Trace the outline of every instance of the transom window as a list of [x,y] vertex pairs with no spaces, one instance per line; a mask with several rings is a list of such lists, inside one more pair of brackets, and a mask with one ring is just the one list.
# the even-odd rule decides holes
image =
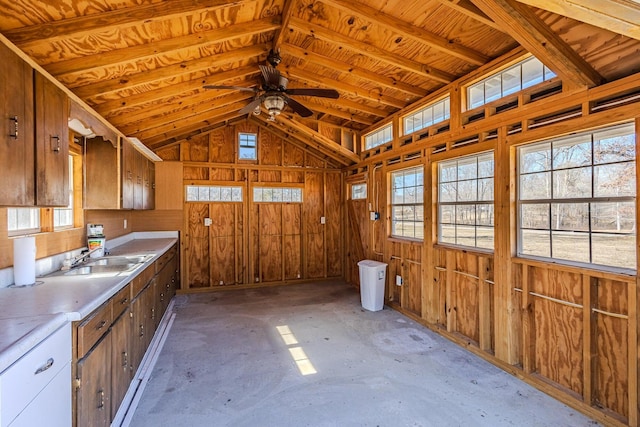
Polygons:
[[366,199],[367,197],[367,184],[365,183],[360,183],[358,184],[352,184],[351,187],[351,199],[353,200]]
[[391,123],[365,136],[365,150],[371,149],[384,144],[393,140],[393,126]]
[[502,71],[492,75],[473,85],[467,87],[467,105],[468,109],[473,109],[519,91],[557,76],[539,60],[534,57],[530,57]]
[[438,163],[438,242],[442,243],[489,249],[494,249],[494,162],[493,153],[484,153],[477,155],[464,157]]
[[197,185],[188,185],[186,188],[186,202],[243,202],[243,194],[242,187],[238,186],[219,186]]
[[424,175],[422,167],[406,169],[391,173],[391,236],[419,239],[424,239],[424,207],[423,203],[424,189]]
[[601,130],[564,137],[518,148],[519,168],[519,187],[518,192],[519,222],[518,254],[564,260],[585,264],[591,264],[636,269],[636,234],[635,211],[636,190],[635,155],[635,133],[633,125],[622,125]]
[[446,98],[431,104],[409,115],[404,117],[403,121],[404,127],[404,134],[407,135],[432,125],[449,119],[450,115],[450,97],[447,96]]
[[239,133],[238,135],[239,147],[238,156],[240,160],[257,160],[257,134],[253,133]]
[[302,188],[290,187],[253,187],[253,201],[261,203],[302,203]]

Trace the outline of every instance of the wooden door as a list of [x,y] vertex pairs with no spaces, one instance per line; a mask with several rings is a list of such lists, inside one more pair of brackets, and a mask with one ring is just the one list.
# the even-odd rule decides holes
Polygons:
[[111,421],[112,421],[127,391],[131,381],[132,375],[130,367],[131,361],[131,350],[130,337],[133,333],[133,322],[128,308],[116,321],[112,327],[111,331],[112,339],[111,377],[112,381],[111,386]]
[[0,188],[0,205],[7,206],[32,206],[35,202],[35,190],[33,178],[35,175],[33,103],[33,69],[6,46],[0,42],[0,91],[3,95],[0,99],[0,166],[3,182]]
[[68,98],[64,92],[40,73],[35,72],[35,100],[36,158],[36,205],[41,206],[69,206],[69,138],[68,123],[69,109]]
[[209,218],[209,203],[185,203],[185,210],[186,229],[185,238],[185,263],[187,283],[188,288],[199,288],[211,286],[210,279],[210,254],[209,227],[204,225],[205,218]]
[[209,207],[211,222],[209,229],[210,245],[209,260],[210,264],[211,286],[229,285],[238,283],[242,283],[242,269],[244,264],[242,256],[242,237],[243,233],[242,216],[242,205],[235,203],[211,203]]
[[283,226],[282,221],[282,203],[277,204],[265,203],[263,204],[256,204],[256,209],[258,213],[258,217],[256,222],[258,226],[257,234],[258,244],[258,253],[259,276],[261,282],[283,281],[283,237],[282,230]]
[[97,427],[110,425],[111,417],[111,358],[112,348],[111,333],[107,333],[96,346],[83,358],[77,362],[77,376],[81,383],[77,391],[77,426],[88,426]]

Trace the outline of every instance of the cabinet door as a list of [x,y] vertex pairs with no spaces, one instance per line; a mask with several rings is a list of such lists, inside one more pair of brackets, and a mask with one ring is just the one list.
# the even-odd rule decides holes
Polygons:
[[145,305],[144,290],[138,297],[133,300],[131,304],[132,328],[132,332],[130,335],[130,369],[132,377],[133,377],[139,368],[146,349],[145,345],[147,332],[145,326]]
[[101,137],[86,139],[84,146],[85,178],[84,199],[84,209],[119,209],[119,182],[117,175],[119,171],[118,164],[118,151],[110,142],[105,140]]
[[35,202],[34,169],[33,98],[33,69],[7,47],[0,42],[0,91],[3,95],[0,99],[0,166],[3,182],[0,188],[0,206],[33,206]]
[[114,324],[111,331],[112,339],[111,380],[111,421],[112,421],[129,387],[132,376],[130,365],[131,363],[131,350],[130,337],[133,332],[133,325],[132,318],[128,309],[127,309]]
[[134,149],[134,159],[135,163],[134,172],[135,177],[134,184],[134,194],[133,209],[140,210],[144,208],[144,190],[146,162],[146,158],[138,151]]
[[77,426],[88,426],[97,427],[110,425],[111,415],[111,358],[112,348],[111,333],[107,333],[92,351],[77,363],[77,376],[81,383],[77,391]]
[[68,206],[69,202],[69,140],[68,121],[69,111],[68,98],[64,92],[40,73],[35,72],[35,117],[36,139],[36,206]]
[[145,172],[144,191],[144,195],[143,208],[146,209],[151,210],[155,208],[155,163],[152,161],[145,158]]
[[130,143],[121,139],[122,176],[122,203],[121,205],[123,209],[134,209],[134,203],[135,172],[134,171],[136,165],[135,156],[136,151]]

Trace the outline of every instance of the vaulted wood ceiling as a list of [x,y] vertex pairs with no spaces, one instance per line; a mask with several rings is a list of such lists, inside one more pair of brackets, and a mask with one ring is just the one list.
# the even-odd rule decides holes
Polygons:
[[[359,132],[520,45],[538,57],[569,85],[594,86],[640,71],[640,4],[631,0],[548,0],[234,0],[0,0],[0,32],[126,135],[136,137],[153,150],[198,135],[240,117],[238,111],[253,99],[252,92],[228,90],[204,90],[204,84],[256,87],[261,83],[258,64],[263,64],[270,49],[279,49],[283,60],[278,68],[290,81],[289,88],[334,88],[341,94],[339,100],[295,97],[315,113],[310,119],[303,119],[286,109],[276,128],[281,132],[293,131],[313,144],[319,144],[318,122]],[[348,163],[357,158],[341,151],[341,155]],[[263,113],[255,118],[271,126]]]

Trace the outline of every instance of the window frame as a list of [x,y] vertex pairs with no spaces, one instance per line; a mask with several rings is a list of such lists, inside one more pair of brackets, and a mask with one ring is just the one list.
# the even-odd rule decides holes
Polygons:
[[[16,237],[29,235],[34,234],[41,233],[43,228],[42,221],[42,216],[41,209],[37,207],[8,207],[7,210],[7,229],[8,237]],[[12,228],[10,223],[11,217],[10,211],[15,211],[17,215],[18,210],[29,211],[37,218],[37,224],[31,224],[36,226],[27,228],[21,227]]]
[[[257,145],[258,141],[258,134],[254,132],[237,132],[238,150],[238,160],[242,162],[256,162],[258,159],[258,149]],[[253,157],[250,158],[246,157],[242,157],[243,150],[246,151],[253,150]],[[253,145],[248,145],[249,140],[251,136],[253,140]]]
[[[393,141],[394,135],[394,129],[393,122],[390,122],[364,135],[363,134],[364,151],[370,150]],[[389,137],[387,140],[384,135],[387,129],[389,129]],[[376,139],[370,146],[369,143],[370,138],[374,138],[375,135]],[[381,135],[381,137],[377,138],[378,135]]]
[[[302,204],[304,201],[304,186],[300,185],[285,184],[279,185],[275,183],[261,183],[258,185],[252,185],[251,190],[251,202],[259,204],[271,203],[286,204]],[[262,194],[260,198],[264,198],[264,191],[267,190],[288,190],[294,191],[299,193],[299,200],[294,200],[290,198],[290,200],[284,200],[285,196],[283,193],[280,200],[256,200],[256,190],[261,190]]]
[[[75,169],[74,163],[77,156],[69,153],[69,205],[63,208],[59,207],[53,209],[53,231],[60,231],[74,228],[75,224],[75,205],[77,194],[76,196],[75,185],[76,177],[74,173]],[[70,213],[71,222],[63,224],[56,224],[56,218],[63,211]]]
[[[424,188],[425,166],[421,165],[414,166],[388,171],[389,193],[388,205],[389,209],[389,222],[388,237],[392,239],[408,240],[418,242],[424,242],[425,213]],[[406,207],[413,207],[414,220],[399,220],[402,222],[413,223],[413,236],[393,233],[396,229],[395,225],[398,221],[394,219],[394,207]],[[394,190],[399,189],[403,190],[403,198],[405,197],[404,190],[409,188],[415,188],[416,192],[416,202],[410,203],[394,203]],[[403,174],[403,184],[406,183],[405,176],[409,173],[416,172],[415,181],[415,185],[404,185],[401,187],[394,187],[395,177],[398,174]],[[417,220],[418,211],[420,207],[422,211],[421,220]],[[416,230],[420,230],[421,236],[416,237]],[[417,224],[421,224],[419,228],[415,228]],[[420,179],[418,172],[422,175]]]
[[[495,246],[495,154],[492,150],[468,155],[455,157],[437,162],[437,176],[436,215],[436,224],[437,230],[435,244],[486,252],[494,252]],[[475,182],[476,197],[464,200],[458,200],[460,182],[465,183]],[[474,205],[473,224],[465,224],[458,221],[458,207]],[[474,241],[473,245],[458,243],[458,226],[473,227],[473,237]],[[470,178],[460,179],[459,172],[460,163],[470,164],[473,159],[475,164],[475,175]],[[491,225],[480,224],[478,220],[478,206],[490,206]],[[491,230],[491,247],[478,245],[478,229]],[[456,200],[443,201],[442,191],[443,184],[451,184],[455,182],[455,194]],[[492,194],[490,199],[479,197],[480,187],[479,182],[482,180],[491,182]],[[443,241],[443,225],[448,225],[454,228],[454,242]],[[442,173],[443,167],[455,167],[456,175],[455,179],[443,181]],[[481,174],[480,169],[480,162],[489,157],[491,158],[491,174]],[[453,206],[452,222],[443,223],[443,206]]]
[[[245,201],[244,186],[240,185],[216,184],[188,184],[184,185],[184,198],[185,203],[242,203]],[[211,198],[211,189],[217,189],[220,195],[223,189],[227,189],[230,191],[231,199],[229,200],[216,200]],[[198,200],[193,200],[189,194],[189,187],[198,189]],[[206,188],[209,194],[206,199],[200,199],[200,196],[205,194],[199,190]],[[239,199],[234,200],[234,191],[239,191],[240,195]]]
[[[356,182],[358,183],[354,183],[350,184],[350,188],[349,195],[350,200],[367,200],[368,192],[367,183],[365,182]],[[362,196],[358,197],[354,197],[354,188],[358,188],[359,187],[364,189],[364,193]]]
[[[403,136],[409,135],[429,127],[449,120],[451,116],[451,108],[450,95],[445,95],[447,96],[438,99],[412,112],[401,117]],[[427,126],[423,123],[418,127],[413,127],[411,131],[408,131],[406,123],[407,119],[415,117],[418,115],[423,115],[427,110],[431,110],[431,121]],[[433,112],[434,108],[442,103],[444,113],[442,119],[435,121],[433,117]]]
[[[636,272],[638,267],[635,263],[637,254],[632,258],[635,266],[631,268],[619,265],[605,264],[594,262],[594,236],[612,234],[612,231],[594,230],[593,222],[596,210],[593,205],[613,204],[625,203],[633,207],[633,212],[630,216],[634,220],[633,232],[620,234],[633,235],[634,243],[631,247],[637,251],[637,240],[638,236],[636,228],[637,193],[632,196],[628,195],[618,196],[604,195],[596,196],[595,191],[596,174],[593,169],[605,166],[628,164],[635,175],[635,171],[638,154],[635,150],[636,143],[633,144],[634,156],[632,160],[607,161],[599,163],[595,161],[595,142],[607,140],[603,139],[596,140],[594,135],[631,127],[631,132],[627,134],[636,137],[636,131],[633,123],[624,123],[558,137],[554,137],[517,147],[516,159],[517,163],[517,188],[516,207],[517,233],[516,256],[525,259],[531,259],[593,269],[609,271]],[[578,171],[582,169],[588,169],[590,173],[589,182],[590,196],[570,197],[554,197],[554,174],[558,172],[565,172]],[[563,146],[568,140],[587,137],[590,150],[590,163],[577,166],[563,167],[554,167],[554,145]],[[557,238],[564,233],[572,232],[575,236],[587,236],[589,262],[575,259],[561,258],[554,254],[554,231]],[[554,205],[558,209],[572,205],[586,205],[588,230],[564,227],[554,227]],[[549,168],[542,170],[523,173],[522,151],[549,144]],[[543,173],[548,173],[550,178],[548,187],[549,195],[545,198],[527,198],[523,199],[522,176],[530,176]],[[549,256],[539,254],[525,253],[523,231],[533,231],[548,232],[548,242]],[[523,206],[536,205],[548,205],[547,217],[548,221],[548,227],[525,227],[523,217]],[[634,183],[639,179],[635,176]],[[562,216],[557,215],[557,221]],[[558,188],[558,192],[563,190]]]

